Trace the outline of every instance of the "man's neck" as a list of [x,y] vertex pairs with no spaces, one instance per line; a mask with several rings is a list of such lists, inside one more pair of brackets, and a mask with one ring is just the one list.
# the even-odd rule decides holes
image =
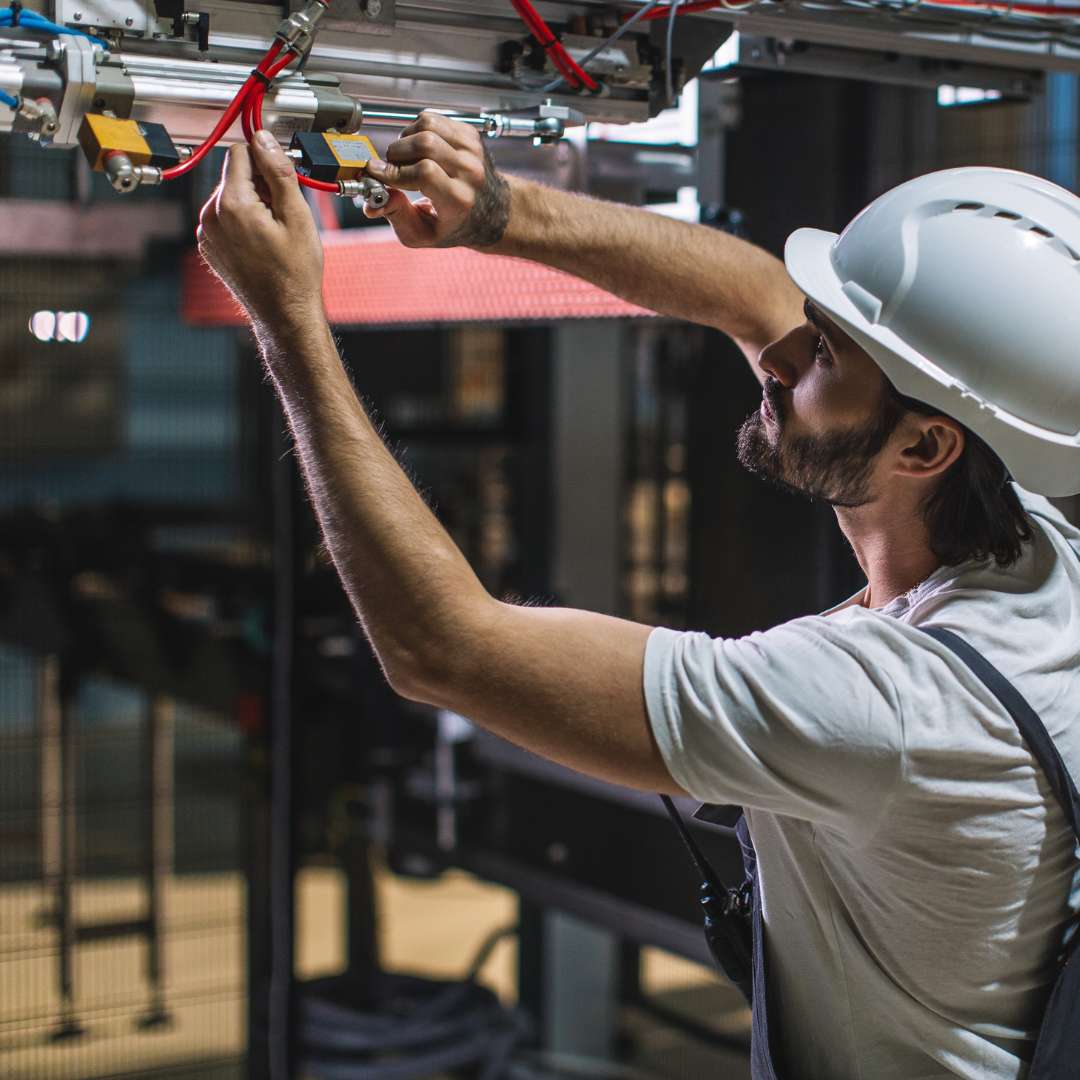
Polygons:
[[925,525],[919,514],[900,514],[883,511],[878,501],[855,509],[839,507],[835,508],[839,525],[847,538],[868,581],[868,586],[863,599],[864,606],[878,608],[905,594],[925,580],[940,566],[940,561],[930,549]]

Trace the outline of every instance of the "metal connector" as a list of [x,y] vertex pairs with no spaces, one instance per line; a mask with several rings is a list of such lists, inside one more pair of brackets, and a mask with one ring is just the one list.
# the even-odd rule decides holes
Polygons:
[[365,205],[374,209],[380,209],[388,204],[390,197],[390,192],[382,183],[370,178],[365,177],[358,179],[338,182],[339,194],[343,197],[351,197],[358,207]]
[[16,110],[17,115],[32,126],[32,130],[26,134],[33,140],[48,140],[56,133],[58,125],[57,113],[51,101],[44,98],[34,101],[20,96]]
[[135,167],[135,172],[137,179],[137,186],[159,186],[163,181],[163,171],[161,167],[149,165],[140,165]]
[[280,25],[275,35],[288,48],[301,53],[307,50],[315,33],[319,21],[327,10],[326,4],[318,0],[309,0],[304,8],[288,16]]
[[[529,138],[542,143],[556,142],[564,136],[567,124],[583,122],[583,118],[566,107],[545,104],[527,114],[482,113],[472,114],[443,112],[448,118],[475,128],[483,136],[489,138]],[[419,114],[416,110],[392,108],[357,102],[364,126],[404,126],[415,121]]]
[[138,183],[138,178],[130,158],[120,152],[112,152],[105,157],[103,169],[111,184],[115,190],[121,193],[128,193],[134,190]]
[[133,165],[129,157],[123,153],[111,152],[105,159],[103,169],[114,189],[122,194],[130,193],[140,186],[155,186],[161,184],[163,179],[163,171],[160,167],[148,165]]

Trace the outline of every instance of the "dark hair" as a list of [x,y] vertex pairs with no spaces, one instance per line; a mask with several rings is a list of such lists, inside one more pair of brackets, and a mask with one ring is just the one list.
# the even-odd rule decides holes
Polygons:
[[[970,560],[994,559],[998,566],[1007,567],[1016,562],[1022,554],[1022,544],[1033,537],[1031,523],[1020,502],[1003,462],[983,440],[965,426],[965,448],[925,500],[922,508],[932,552],[944,565],[951,566]],[[946,415],[942,410],[903,395],[886,378],[882,406],[882,423],[892,430],[907,411],[929,416]]]

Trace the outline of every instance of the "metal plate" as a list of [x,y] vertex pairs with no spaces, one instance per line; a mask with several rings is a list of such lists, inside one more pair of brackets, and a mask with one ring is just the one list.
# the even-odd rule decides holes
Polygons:
[[53,17],[59,24],[86,28],[109,29],[119,29],[129,33],[146,34],[153,29],[155,14],[152,4],[146,0],[55,0]]

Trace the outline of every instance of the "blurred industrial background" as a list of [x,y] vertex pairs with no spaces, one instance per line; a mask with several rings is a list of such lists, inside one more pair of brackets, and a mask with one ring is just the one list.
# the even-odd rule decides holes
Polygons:
[[[101,1080],[120,1077],[265,1078],[284,1060],[296,1076],[747,1077],[748,1011],[709,967],[696,910],[697,879],[658,802],[569,774],[477,732],[461,718],[408,706],[387,690],[324,555],[275,404],[244,328],[193,255],[193,221],[220,168],[217,156],[178,184],[119,199],[76,151],[43,152],[18,135],[0,142],[0,1077],[16,1080]],[[715,332],[659,319],[555,273],[459,251],[407,252],[345,200],[312,198],[327,240],[331,313],[358,388],[486,585],[497,595],[587,607],[664,625],[737,635],[831,605],[861,584],[830,511],[769,489],[735,464],[732,434],[761,396],[733,345]],[[680,107],[641,127],[593,126],[553,146],[494,145],[499,167],[738,231],[775,252],[798,225],[837,229],[874,196],[905,178],[942,166],[983,163],[1027,169],[1077,190],[1079,92],[1074,74],[1047,74],[1039,93],[987,101],[958,89],[712,67],[686,89]],[[699,828],[700,838],[730,877],[738,875],[734,844],[723,830]],[[501,1052],[516,1058],[511,1073],[484,1071]]]

